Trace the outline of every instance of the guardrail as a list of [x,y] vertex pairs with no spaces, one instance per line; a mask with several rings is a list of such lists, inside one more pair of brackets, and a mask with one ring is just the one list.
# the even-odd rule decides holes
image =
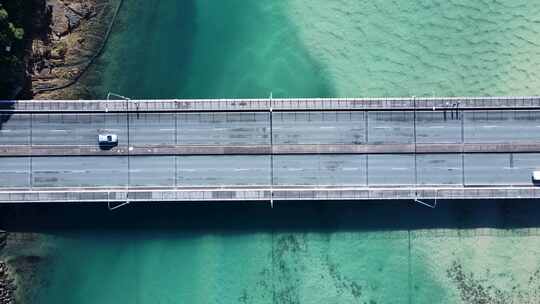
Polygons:
[[190,99],[182,100],[176,99],[166,100],[54,100],[0,101],[0,111],[7,112],[134,112],[164,112],[168,111],[185,112],[258,111],[294,111],[371,110],[387,110],[391,109],[400,110],[429,109],[521,109],[540,108],[540,96],[524,96],[522,97],[468,97],[376,98],[311,98],[289,99]]
[[443,199],[448,200],[497,199],[540,199],[540,187],[479,187],[475,188],[463,187],[416,188],[412,187],[406,188],[397,187],[377,188],[356,187],[340,188],[278,188],[260,187],[258,188],[244,188],[159,189],[149,190],[140,189],[120,190],[116,189],[76,190],[25,190],[0,191],[0,203],[58,203],[81,202],[181,202],[228,201],[271,201],[324,200],[351,200],[366,201],[389,200],[412,200],[416,199],[431,200]]

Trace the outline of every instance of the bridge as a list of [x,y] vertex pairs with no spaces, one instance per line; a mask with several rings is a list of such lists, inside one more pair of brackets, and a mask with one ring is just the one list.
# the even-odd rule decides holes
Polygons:
[[[534,199],[540,197],[540,189],[531,182],[532,171],[540,169],[540,97],[524,97],[329,99],[135,100],[47,101],[0,101],[0,203],[107,202],[112,206],[130,202],[249,201],[314,200],[413,200],[433,207],[437,199]],[[112,149],[102,149],[96,144],[99,133],[116,133],[120,144]]]

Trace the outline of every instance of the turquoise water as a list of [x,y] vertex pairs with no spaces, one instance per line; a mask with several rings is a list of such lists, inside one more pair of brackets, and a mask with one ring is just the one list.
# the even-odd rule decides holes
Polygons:
[[309,1],[304,0],[242,1],[238,0],[220,1],[203,0],[197,1],[142,1],[126,1],[108,47],[94,74],[87,79],[94,85],[94,97],[103,97],[109,90],[131,97],[165,98],[266,97],[272,92],[276,97],[381,96],[528,95],[537,93],[540,80],[538,71],[532,68],[540,63],[540,4],[529,0],[477,1],[414,1],[374,0]]
[[296,27],[285,13],[288,5],[286,1],[184,1],[127,1],[120,16],[117,35],[113,35],[103,59],[99,75],[100,85],[95,94],[99,96],[111,91],[138,98],[205,98],[228,97],[268,97],[272,92],[275,97],[296,96],[331,96],[335,94],[326,78],[325,71],[312,57],[301,41]]
[[[272,210],[267,204],[185,205],[133,205],[113,214],[103,206],[20,207],[14,210],[2,206],[3,220],[11,230],[41,231],[45,235],[37,249],[34,241],[6,253],[25,256],[30,261],[15,263],[20,270],[36,269],[22,286],[27,303],[333,303],[537,303],[540,298],[540,228],[540,213],[535,202],[477,202],[440,202],[437,210],[411,205],[406,202],[386,203],[346,203],[332,202],[279,204]],[[42,256],[38,262],[29,257]]]
[[[32,303],[468,303],[538,303],[539,298],[540,241],[536,210],[532,202],[521,208],[502,203],[475,208],[442,206],[434,211],[394,202],[382,205],[325,204],[281,206],[272,211],[267,206],[226,208],[131,206],[112,215],[101,212],[89,213],[48,211],[43,220],[47,229],[31,226],[36,231],[50,231],[50,226],[74,218],[68,228],[46,233],[49,250],[39,272],[39,283],[30,297]],[[388,0],[290,1],[131,0],[125,2],[106,51],[86,79],[94,98],[103,98],[109,90],[133,98],[267,97],[271,93],[277,97],[480,95],[536,95],[540,84],[537,67],[540,63],[540,3],[525,0],[479,1],[392,1]]]

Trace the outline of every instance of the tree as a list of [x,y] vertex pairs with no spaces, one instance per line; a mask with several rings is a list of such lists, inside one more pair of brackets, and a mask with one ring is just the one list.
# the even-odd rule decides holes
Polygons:
[[24,78],[24,64],[22,58],[22,53],[24,33],[24,29],[15,25],[14,23],[10,21],[10,15],[7,10],[0,2],[0,75],[3,75],[0,78],[0,99],[6,98],[10,98],[16,90],[16,88],[21,86]]
[[11,22],[9,22],[9,15],[6,9],[0,3],[0,42],[5,46],[9,46],[15,40],[22,40],[24,36],[24,29],[16,26]]

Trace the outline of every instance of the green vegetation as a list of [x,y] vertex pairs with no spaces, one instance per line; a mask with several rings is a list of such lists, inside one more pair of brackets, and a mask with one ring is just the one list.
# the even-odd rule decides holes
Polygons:
[[23,1],[10,1],[10,6],[6,7],[0,3],[0,99],[4,99],[11,98],[16,91],[23,86],[25,65],[23,60],[25,31],[22,26],[22,22],[21,18],[24,8]]

